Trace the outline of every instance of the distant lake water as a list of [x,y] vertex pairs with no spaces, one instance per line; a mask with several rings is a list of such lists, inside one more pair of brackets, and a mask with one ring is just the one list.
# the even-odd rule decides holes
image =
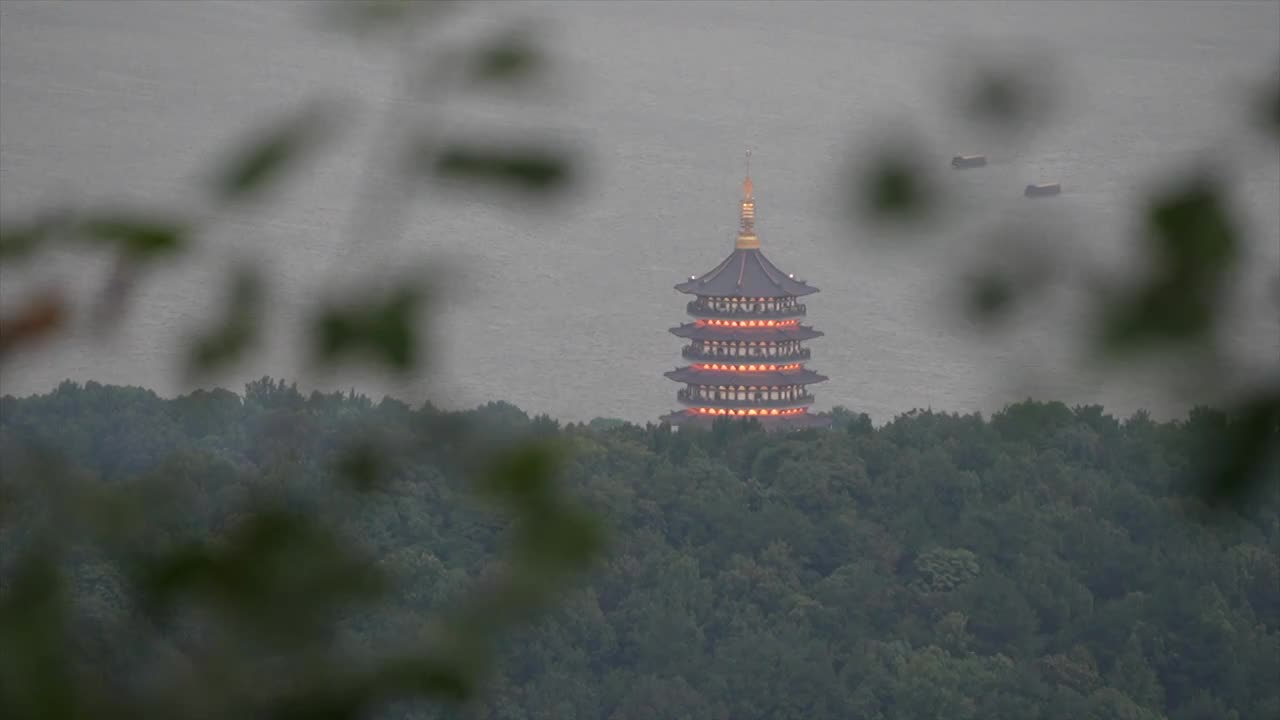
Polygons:
[[[568,421],[607,415],[644,422],[674,408],[677,386],[661,375],[680,364],[680,341],[666,331],[685,319],[685,301],[671,286],[714,265],[732,249],[744,149],[751,147],[762,247],[775,264],[823,290],[808,300],[808,321],[827,335],[812,343],[812,367],[832,379],[814,388],[820,410],[841,404],[883,420],[913,408],[988,412],[1025,395],[1104,404],[1114,412],[1178,412],[1189,399],[1166,397],[1152,373],[1131,373],[1105,380],[1078,358],[1079,298],[1058,292],[1050,310],[1022,318],[1007,334],[983,334],[954,314],[954,278],[972,262],[975,234],[996,221],[1057,221],[1064,232],[1051,249],[1107,273],[1133,262],[1131,205],[1141,187],[1208,154],[1234,168],[1234,195],[1253,242],[1227,343],[1245,368],[1263,368],[1280,356],[1280,320],[1271,279],[1280,271],[1280,160],[1275,145],[1253,140],[1243,117],[1245,94],[1280,58],[1280,3],[870,3],[499,3],[466,23],[473,29],[501,29],[503,20],[540,19],[556,70],[538,92],[515,98],[475,91],[421,101],[406,94],[388,52],[319,27],[312,3],[0,2],[0,210],[7,220],[71,199],[196,207],[202,171],[255,125],[318,94],[351,99],[353,129],[264,208],[217,220],[194,255],[149,278],[121,329],[103,340],[90,329],[3,368],[3,393],[46,392],[64,378],[149,386],[165,394],[182,391],[182,341],[217,314],[229,261],[253,256],[274,282],[266,348],[218,383],[235,388],[264,373],[327,389],[358,388],[458,408],[500,399]],[[418,192],[403,235],[391,241],[347,236],[351,204],[372,187],[375,208],[391,180],[364,186],[366,158],[387,103],[422,102],[411,114],[451,137],[479,132],[547,140],[579,147],[584,172],[571,195],[549,211],[424,185]],[[402,271],[420,259],[443,274],[450,292],[432,322],[431,374],[396,383],[371,372],[318,376],[299,357],[308,302],[322,293]],[[912,241],[852,221],[842,212],[843,180],[851,155],[887,128],[915,127],[960,218]],[[1032,136],[997,141],[949,111],[947,92],[958,51],[1033,47],[1055,59],[1062,102]],[[63,256],[0,274],[0,298],[7,312],[24,292],[49,282],[69,283],[89,298],[106,277],[104,261]],[[1030,182],[1062,182],[1059,197],[1026,201],[1021,190]],[[985,169],[950,171],[952,154],[989,154]]]

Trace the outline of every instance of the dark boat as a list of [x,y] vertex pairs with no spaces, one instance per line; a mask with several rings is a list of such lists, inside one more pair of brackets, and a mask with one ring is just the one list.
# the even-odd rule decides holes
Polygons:
[[1029,197],[1038,197],[1058,195],[1061,191],[1061,183],[1045,183],[1043,184],[1031,184],[1027,185],[1024,191],[1024,196]]
[[951,164],[955,168],[960,169],[964,169],[982,167],[987,164],[987,159],[985,155],[959,155],[952,158]]

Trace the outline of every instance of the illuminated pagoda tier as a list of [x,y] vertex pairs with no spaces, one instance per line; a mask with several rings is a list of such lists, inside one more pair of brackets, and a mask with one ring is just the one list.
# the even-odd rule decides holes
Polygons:
[[830,419],[807,412],[814,399],[806,387],[828,378],[805,367],[811,353],[802,343],[824,334],[802,323],[807,307],[796,300],[819,290],[778,269],[763,255],[755,228],[755,208],[752,183],[748,168],[741,207],[740,227],[734,251],[712,270],[675,286],[675,290],[695,296],[686,309],[695,320],[670,330],[675,336],[689,340],[681,355],[692,364],[664,373],[667,378],[685,385],[676,398],[685,408],[662,417],[673,425],[710,425],[717,418],[756,418],[768,429],[793,429],[828,426]]

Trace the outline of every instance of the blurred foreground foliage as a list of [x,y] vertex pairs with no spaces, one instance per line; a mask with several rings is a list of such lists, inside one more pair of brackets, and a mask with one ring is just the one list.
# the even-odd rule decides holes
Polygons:
[[[377,407],[355,395],[303,398],[294,387],[265,379],[248,385],[243,398],[223,390],[201,391],[174,401],[157,416],[150,392],[64,386],[62,399],[103,413],[76,429],[62,416],[62,438],[47,435],[43,419],[30,426],[24,402],[5,397],[0,434],[5,514],[0,529],[0,705],[6,717],[363,717],[405,697],[469,701],[489,671],[498,635],[542,609],[597,559],[604,542],[598,520],[564,495],[555,479],[565,461],[556,437],[535,437],[495,424],[472,428],[467,417],[413,411],[389,399]],[[374,639],[360,632],[397,586],[364,528],[362,512],[394,500],[426,477],[473,477],[484,499],[504,512],[484,524],[507,531],[476,548],[472,559],[487,564],[470,591],[451,586],[452,605],[402,619],[399,633]],[[457,499],[466,487],[454,481],[441,511],[481,512],[474,502]],[[370,455],[369,437],[381,439],[383,453]],[[169,446],[186,432],[203,440]],[[74,448],[103,454],[85,463]]]
[[[360,718],[402,699],[469,700],[492,670],[499,636],[543,612],[600,556],[605,540],[598,519],[569,498],[555,478],[566,467],[580,475],[599,449],[547,419],[526,423],[515,409],[495,407],[470,417],[348,395],[302,397],[293,388],[264,378],[240,396],[218,389],[184,396],[159,411],[146,391],[64,388],[31,404],[6,398],[0,442],[0,715],[7,717]],[[668,604],[701,586],[695,574],[670,586],[664,611],[644,610],[612,632],[641,674],[592,677],[600,692],[624,696],[610,717],[920,717],[963,706],[983,717],[1001,716],[972,698],[937,696],[925,714],[898,715],[883,689],[968,655],[969,616],[989,618],[977,635],[986,653],[967,670],[989,679],[1051,647],[1035,667],[1086,679],[1070,687],[1102,717],[1146,717],[1129,706],[1157,708],[1162,684],[1175,707],[1270,712],[1275,700],[1249,686],[1214,690],[1221,677],[1178,665],[1182,656],[1143,635],[1125,658],[1143,680],[1136,688],[1090,680],[1100,667],[1074,649],[1098,631],[1078,628],[1072,644],[997,627],[1024,609],[1003,609],[994,594],[937,618],[933,609],[901,622],[898,639],[845,656],[759,623],[783,610],[805,638],[833,629],[812,617],[863,603],[840,593],[814,604],[810,582],[832,578],[836,565],[812,557],[845,551],[839,528],[823,526],[800,568],[786,550],[743,540],[732,555],[742,588],[778,585],[723,629],[705,610]],[[275,119],[226,155],[207,185],[211,221],[167,208],[63,208],[0,226],[0,259],[10,269],[52,249],[83,248],[115,259],[87,322],[106,330],[129,310],[127,299],[159,259],[182,259],[212,222],[269,197],[343,126],[342,106],[319,102]],[[614,442],[650,447],[645,471],[594,499],[633,536],[667,533],[677,545],[706,546],[705,528],[724,529],[721,546],[763,506],[844,524],[855,512],[801,498],[777,501],[817,481],[849,499],[864,498],[857,471],[887,461],[864,446],[832,470],[736,456],[769,444],[749,427],[728,426],[688,437],[604,421],[596,426]],[[1132,288],[1102,294],[1101,352],[1170,352],[1213,336],[1240,242],[1218,183],[1201,178],[1152,199],[1148,226],[1154,271]],[[363,361],[403,376],[423,371],[422,321],[430,315],[431,286],[420,279],[354,297],[315,301],[308,327],[312,359],[322,368]],[[518,138],[482,145],[421,133],[367,180],[403,172],[547,200],[579,178],[571,152]],[[1201,452],[1186,461],[1207,500],[1242,502],[1268,490],[1257,479],[1273,476],[1280,394],[1272,390],[1172,433]],[[189,377],[231,367],[263,337],[259,323],[270,294],[259,269],[245,262],[228,276],[226,310],[190,340]],[[450,87],[499,91],[533,77],[548,60],[526,27],[509,27],[447,53]],[[461,3],[370,1],[315,5],[337,27],[395,45],[413,65],[419,38],[464,9]],[[874,162],[857,207],[900,224],[934,216],[936,189],[906,145]],[[661,505],[671,518],[634,517],[616,510],[664,465],[700,467],[707,456],[729,463],[702,492],[757,492],[686,517],[679,503]],[[27,298],[0,316],[0,364],[80,319],[68,296],[55,287]],[[512,696],[510,670],[496,684],[506,709],[477,711],[479,717],[603,717],[572,705],[588,691],[566,670],[545,681],[539,698]],[[1026,80],[1001,75],[981,84],[966,112],[1011,130],[1040,116]],[[798,669],[785,686],[774,673],[742,666],[698,679],[708,657],[677,652],[680,642],[724,637],[716,656],[763,659],[765,648]],[[919,563],[914,586],[948,593],[985,565],[956,550],[940,550]],[[1025,300],[1016,266],[1007,274],[977,273],[976,309],[991,314]],[[818,708],[810,698],[829,696],[810,684],[874,675],[874,667],[920,669]],[[393,212],[356,207],[352,238],[393,241]],[[546,677],[547,657],[573,655],[572,643],[524,659],[527,677]],[[1263,593],[1261,608],[1242,613],[1274,638],[1274,599]],[[910,650],[925,620],[955,647]],[[399,592],[424,595],[389,615],[360,613]],[[897,433],[848,418],[849,438]],[[578,639],[607,654],[609,631],[596,626]],[[398,526],[425,540],[386,554]],[[1065,702],[1062,689],[1023,697],[1032,707]],[[499,506],[502,520],[470,513],[477,499]],[[599,611],[617,611],[621,591],[600,591]],[[1206,620],[1206,642],[1225,643],[1221,622]],[[425,505],[399,506],[399,500],[447,488]],[[702,618],[677,636],[664,629],[685,616]],[[380,521],[364,526],[354,514],[378,504]],[[936,691],[929,684],[892,690],[904,698]],[[953,486],[931,476],[916,498]],[[879,553],[905,563],[902,540]],[[1157,681],[1139,666],[1165,657]],[[658,659],[685,658],[675,677]],[[801,526],[777,525],[776,537],[795,537]],[[392,103],[388,114],[414,112],[414,103]],[[952,518],[938,516],[931,532],[946,533]],[[761,472],[787,481],[757,488]],[[397,572],[428,574],[403,586]],[[1211,687],[1201,696],[1168,688]],[[519,706],[548,708],[540,715],[521,714]],[[1261,532],[1274,543],[1274,519]],[[977,444],[954,452],[982,455]],[[1028,523],[1015,513],[1000,523]]]
[[[223,486],[226,513],[211,525],[191,519],[213,508],[193,502],[190,471],[202,461],[180,448],[154,448],[168,460],[123,483],[103,485],[62,460],[74,451],[56,443],[31,453],[6,452],[0,507],[5,559],[0,571],[0,715],[6,718],[361,717],[399,698],[469,701],[489,671],[498,635],[543,609],[598,557],[605,541],[597,521],[561,494],[554,479],[565,459],[552,441],[534,437],[504,441],[439,416],[396,435],[355,432],[349,446],[322,459],[290,450],[306,430],[285,416],[286,387],[266,380],[249,386],[245,401],[268,415],[259,427],[264,455],[252,459],[256,481]],[[480,497],[502,508],[512,535],[504,553],[492,546],[491,567],[464,599],[378,649],[342,646],[336,620],[385,597],[391,584],[379,561],[342,531],[351,497],[325,504],[314,480],[338,473],[331,491],[371,493],[416,460],[427,440],[450,442],[451,459],[466,467]],[[343,104],[320,100],[271,120],[226,154],[208,178],[206,220],[160,208],[59,208],[26,221],[2,223],[0,259],[11,268],[50,250],[84,247],[113,255],[114,266],[88,320],[105,329],[127,311],[127,299],[156,259],[183,256],[213,223],[252,205],[262,205],[346,124]],[[404,377],[424,371],[424,326],[434,288],[419,276],[345,297],[316,299],[308,329],[314,366],[330,369],[363,362]],[[511,188],[526,197],[552,198],[575,179],[570,152],[518,138],[487,144],[427,137],[426,129],[373,161],[366,182],[404,173],[485,188]],[[264,337],[260,325],[270,293],[260,267],[242,260],[228,275],[225,312],[189,338],[187,376],[195,382],[233,366]],[[311,5],[332,27],[393,44],[411,74],[417,70],[423,37],[463,9],[456,3],[376,1]],[[499,91],[528,79],[545,59],[524,26],[511,26],[450,50],[464,86]],[[0,363],[79,320],[67,294],[52,288],[0,317]],[[393,242],[397,210],[356,205],[351,235],[365,241]],[[91,633],[102,645],[85,644],[85,618],[77,615],[77,570],[92,566],[109,611],[88,613]],[[426,106],[426,94],[448,88],[416,87],[417,101],[388,104],[388,127]],[[227,392],[195,396],[227,411]],[[204,417],[204,430],[219,433],[224,416]],[[246,467],[221,464],[218,469],[238,478]]]

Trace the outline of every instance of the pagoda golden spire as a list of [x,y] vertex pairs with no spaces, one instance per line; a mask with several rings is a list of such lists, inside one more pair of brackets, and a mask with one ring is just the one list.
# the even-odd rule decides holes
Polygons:
[[760,248],[760,242],[755,230],[755,206],[753,194],[753,185],[750,174],[750,161],[751,151],[746,150],[746,172],[743,184],[743,196],[740,213],[740,228],[736,243],[736,249],[756,249]]

